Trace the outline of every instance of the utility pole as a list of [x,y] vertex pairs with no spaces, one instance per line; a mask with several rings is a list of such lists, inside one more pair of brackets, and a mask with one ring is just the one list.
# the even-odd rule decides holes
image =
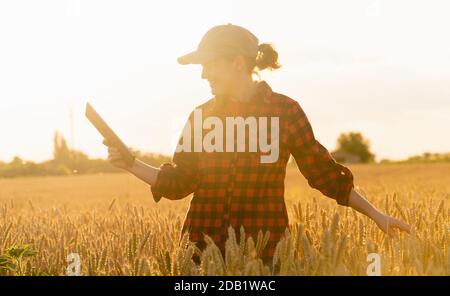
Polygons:
[[74,150],[75,148],[75,141],[74,124],[74,118],[73,105],[71,104],[69,109],[70,127],[70,146],[71,150]]

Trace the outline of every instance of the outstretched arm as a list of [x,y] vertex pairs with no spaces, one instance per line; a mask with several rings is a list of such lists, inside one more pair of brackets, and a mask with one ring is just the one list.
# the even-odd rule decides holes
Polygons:
[[153,197],[157,203],[163,196],[169,199],[181,199],[194,191],[197,185],[196,171],[192,169],[188,162],[188,158],[176,153],[174,157],[174,164],[169,163],[165,163],[158,168],[149,165],[138,159],[136,159],[131,167],[128,167],[126,163],[123,159],[118,149],[109,145],[106,139],[103,143],[108,147],[108,160],[116,167],[126,170],[151,186]]
[[[105,140],[103,143],[108,147],[108,159],[115,166],[126,170],[133,174],[137,177],[151,186],[151,191],[154,199],[157,203],[163,197],[174,200],[183,198],[195,191],[198,185],[199,173],[197,164],[198,154],[193,152],[176,151],[172,159],[172,163],[164,163],[158,168],[147,164],[136,158],[131,168],[124,162],[118,150]],[[187,124],[193,121],[193,113],[192,111]],[[180,138],[179,143],[184,140],[183,135]],[[193,143],[192,137],[190,142]]]
[[354,190],[353,175],[348,168],[336,162],[324,146],[319,143],[315,138],[311,125],[305,113],[296,101],[288,112],[289,126],[290,150],[296,161],[300,170],[307,180],[310,186],[320,191],[325,195],[336,200],[338,204],[345,206],[349,206],[372,219],[384,233],[391,235],[394,227],[404,231],[410,232],[410,226],[399,220],[384,214],[378,210],[362,196]]
[[402,221],[382,213],[361,195],[353,189],[352,189],[350,193],[348,205],[357,211],[367,216],[373,220],[381,230],[389,235],[392,235],[394,227],[410,234],[411,227],[407,224]]
[[115,166],[122,169],[126,170],[134,175],[143,181],[152,186],[156,183],[157,177],[160,169],[147,164],[140,160],[136,158],[132,166],[133,167],[128,167],[126,163],[123,159],[118,149],[112,146],[105,140],[103,142],[104,145],[108,146],[108,160]]

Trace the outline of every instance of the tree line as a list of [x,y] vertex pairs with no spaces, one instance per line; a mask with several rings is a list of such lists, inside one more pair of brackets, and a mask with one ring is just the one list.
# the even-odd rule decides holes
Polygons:
[[[91,159],[83,152],[69,148],[65,139],[60,133],[55,132],[53,140],[53,158],[49,160],[38,163],[24,160],[17,156],[7,163],[0,161],[0,177],[36,176],[53,176],[62,175],[85,174],[98,173],[121,172],[121,170],[111,165],[107,159]],[[133,153],[140,159],[149,164],[154,166],[158,166],[165,162],[170,162],[171,158],[165,155],[153,153],[144,153],[132,148]]]
[[[53,142],[53,159],[38,163],[30,161],[26,161],[16,156],[8,163],[0,162],[0,177],[37,176],[49,176],[98,173],[121,172],[121,170],[111,165],[107,159],[91,159],[83,152],[69,148],[65,139],[60,133],[55,132]],[[375,163],[375,154],[371,152],[370,145],[370,141],[363,136],[360,132],[350,132],[348,133],[342,133],[337,140],[336,149],[331,152],[332,157],[337,161],[341,163]],[[385,164],[406,163],[425,163],[450,162],[450,153],[432,153],[426,152],[421,155],[412,156],[404,160],[396,160],[383,159],[379,162]],[[157,167],[163,163],[171,161],[171,157],[166,155],[154,153],[144,153],[133,148],[132,150],[136,157],[149,164]],[[288,166],[296,166],[295,162],[291,156]]]

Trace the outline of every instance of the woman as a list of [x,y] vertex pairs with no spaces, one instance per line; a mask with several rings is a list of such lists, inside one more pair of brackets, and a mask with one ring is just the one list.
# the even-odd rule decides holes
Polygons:
[[[228,227],[232,226],[236,230],[244,227],[246,234],[255,238],[260,230],[271,232],[268,244],[260,255],[266,263],[270,263],[277,243],[288,226],[288,219],[284,198],[284,182],[287,162],[291,154],[311,187],[336,200],[339,205],[349,206],[372,219],[382,231],[391,235],[393,227],[409,232],[410,226],[401,221],[382,213],[354,190],[353,176],[350,170],[335,161],[328,152],[315,138],[307,117],[297,101],[273,91],[265,81],[253,81],[252,74],[263,69],[279,69],[277,53],[270,44],[259,44],[258,39],[249,31],[241,27],[230,24],[217,26],[209,30],[202,39],[197,50],[178,59],[180,64],[202,64],[202,78],[209,81],[213,98],[196,108],[191,114],[186,126],[190,128],[198,123],[197,113],[202,115],[201,131],[194,131],[194,135],[184,133],[178,144],[189,149],[177,149],[173,157],[173,163],[167,163],[156,169],[137,159],[132,167],[127,167],[115,147],[109,147],[109,160],[116,166],[127,170],[150,185],[155,202],[164,196],[169,199],[181,199],[194,192],[183,230],[189,232],[191,240],[197,243],[200,248],[204,248],[204,234],[209,235],[224,253]],[[261,158],[265,153],[263,144],[256,150],[246,143],[238,149],[232,149],[239,140],[236,133],[229,135],[222,129],[214,129],[214,134],[202,135],[203,129],[211,130],[214,122],[216,126],[223,122],[228,123],[230,117],[245,119],[244,123],[249,129],[243,140],[250,140],[257,119],[268,118],[279,125],[271,125],[268,134],[261,133],[261,124],[256,131],[260,140],[263,135],[278,149],[275,160],[262,163]],[[206,147],[193,147],[200,143],[213,145],[213,149]],[[228,143],[221,143],[224,138]]]

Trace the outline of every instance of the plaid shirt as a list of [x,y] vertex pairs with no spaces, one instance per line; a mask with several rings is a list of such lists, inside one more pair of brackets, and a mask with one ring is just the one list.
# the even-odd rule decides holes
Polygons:
[[[216,97],[199,106],[202,111],[202,117],[213,116],[219,117],[225,123],[225,116],[260,117],[279,117],[279,159],[273,163],[260,163],[261,152],[175,152],[171,163],[162,164],[156,182],[151,188],[154,199],[158,201],[163,197],[174,200],[183,198],[194,192],[182,231],[189,231],[191,241],[196,242],[201,249],[205,247],[204,234],[209,235],[223,252],[227,235],[227,229],[231,224],[237,233],[242,225],[248,238],[250,234],[255,240],[259,230],[271,232],[268,244],[260,255],[266,263],[270,262],[277,243],[282,237],[288,224],[288,217],[284,197],[284,182],[287,163],[291,154],[295,159],[299,169],[308,181],[309,186],[320,191],[326,196],[336,200],[338,204],[347,206],[350,191],[353,187],[353,176],[350,170],[336,162],[325,148],[315,138],[310,123],[298,102],[284,95],[274,92],[264,80],[257,84],[257,93],[246,102],[236,102]],[[193,128],[194,112],[188,117]],[[267,142],[270,143],[270,123]],[[250,133],[246,132],[246,144]]]

